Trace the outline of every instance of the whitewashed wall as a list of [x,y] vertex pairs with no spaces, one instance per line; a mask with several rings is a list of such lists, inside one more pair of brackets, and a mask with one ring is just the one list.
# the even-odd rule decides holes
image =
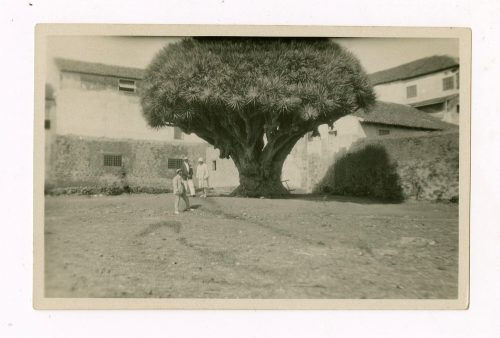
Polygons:
[[[404,104],[410,104],[446,96],[459,93],[459,89],[457,89],[456,77],[457,71],[447,70],[410,79],[373,86],[378,100]],[[450,76],[454,76],[454,89],[443,90],[443,79]],[[407,98],[407,92],[406,88],[413,85],[417,85],[417,96],[412,98]]]
[[184,134],[182,140],[174,140],[174,127],[167,127],[157,130],[149,127],[143,117],[138,95],[121,92],[116,88],[109,88],[95,90],[82,88],[80,74],[76,73],[62,72],[58,88],[56,89],[57,109],[57,134],[64,135],[69,134],[117,139],[153,140],[179,142],[205,142],[193,134],[189,135]]

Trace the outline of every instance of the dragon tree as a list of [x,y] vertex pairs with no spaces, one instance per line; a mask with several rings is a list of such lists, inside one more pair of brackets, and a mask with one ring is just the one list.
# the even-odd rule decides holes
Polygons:
[[239,185],[232,195],[253,197],[283,195],[288,193],[281,181],[281,174],[284,161],[294,146],[306,133],[317,132],[318,125],[327,124],[332,125],[336,120],[357,110],[370,108],[376,99],[364,69],[351,53],[327,38],[264,38],[204,37],[199,38],[187,38],[177,43],[169,44],[159,52],[147,68],[141,98],[143,113],[149,125],[156,128],[175,125],[186,133],[193,133],[220,150],[220,158],[231,158],[239,172]]

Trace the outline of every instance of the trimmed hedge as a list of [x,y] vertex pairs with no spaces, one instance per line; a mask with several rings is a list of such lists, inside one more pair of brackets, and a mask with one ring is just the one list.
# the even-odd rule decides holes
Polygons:
[[62,188],[45,188],[45,194],[54,196],[63,195],[120,195],[124,193],[146,193],[151,194],[170,193],[172,190],[165,188],[143,187],[130,187],[129,190],[123,188],[95,187],[66,187]]
[[45,195],[69,195],[73,194],[82,195],[120,195],[124,193],[144,193],[155,194],[172,192],[170,191],[172,190],[165,187],[158,187],[138,186],[130,185],[126,177],[126,174],[122,173],[121,177],[113,174],[106,174],[100,177],[95,185],[87,186],[59,187],[49,184],[45,184]]
[[400,178],[396,170],[396,165],[392,163],[384,147],[379,145],[369,145],[360,150],[342,155],[328,170],[325,176],[316,188],[316,192],[325,192],[340,195],[370,197],[377,198],[393,202],[401,202],[404,198],[400,182]]

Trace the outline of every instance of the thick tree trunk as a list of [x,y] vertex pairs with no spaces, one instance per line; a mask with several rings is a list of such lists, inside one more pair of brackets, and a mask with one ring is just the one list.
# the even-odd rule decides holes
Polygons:
[[231,196],[258,197],[277,197],[289,195],[289,191],[283,186],[281,179],[281,175],[284,162],[295,144],[301,135],[297,136],[291,137],[284,142],[276,144],[272,143],[268,143],[262,151],[258,152],[247,151],[242,154],[232,154],[231,156],[239,172],[240,185],[232,192]]
[[281,181],[281,170],[268,174],[264,169],[254,174],[250,174],[240,173],[239,177],[240,179],[240,185],[232,192],[231,196],[258,197],[274,197],[285,196],[289,194],[289,192],[283,185]]

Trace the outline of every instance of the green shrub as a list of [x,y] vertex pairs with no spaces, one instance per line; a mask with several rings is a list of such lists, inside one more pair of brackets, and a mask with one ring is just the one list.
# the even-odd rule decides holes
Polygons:
[[130,188],[130,192],[135,193],[141,193],[156,194],[167,193],[171,191],[172,190],[162,187],[147,187],[135,186]]
[[47,183],[45,186],[45,195],[68,195],[72,194],[83,195],[120,195],[124,193],[140,193],[157,194],[170,192],[171,190],[162,186],[158,187],[146,186],[130,186],[124,176],[120,177],[112,174],[107,174],[99,177],[98,181],[93,184],[84,186],[62,187],[58,187]]
[[364,148],[355,152],[346,154],[337,159],[318,186],[316,191],[327,192],[338,195],[361,196],[377,198],[395,202],[399,202],[404,199],[399,176],[396,171],[396,166],[391,163],[385,148],[379,145],[369,145]]
[[109,174],[108,174],[101,176],[99,179],[99,184],[98,184],[101,188],[102,193],[108,195],[119,195],[123,193],[124,191],[123,185],[121,179],[115,175]]

